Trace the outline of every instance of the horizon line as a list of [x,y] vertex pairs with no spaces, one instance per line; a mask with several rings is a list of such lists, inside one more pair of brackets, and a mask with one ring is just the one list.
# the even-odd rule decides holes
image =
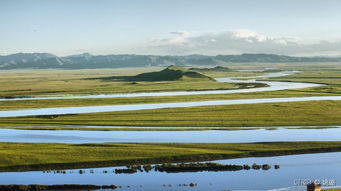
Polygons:
[[15,53],[12,53],[4,55],[1,55],[0,53],[0,56],[9,56],[17,54],[50,54],[57,57],[64,57],[75,56],[79,55],[88,54],[92,56],[102,56],[117,55],[115,56],[124,55],[144,56],[175,56],[180,57],[193,56],[195,55],[212,57],[221,56],[232,56],[251,55],[271,55],[284,56],[300,58],[306,57],[315,58],[341,58],[341,55],[335,56],[322,55],[314,56],[293,56],[285,54],[264,53],[250,53],[230,54],[219,54],[213,55],[199,54],[193,53],[195,54],[178,55],[174,54],[136,54],[132,53],[116,54],[94,54],[89,52],[85,52],[76,54],[70,54],[62,56],[57,55],[57,54],[46,52],[19,52]]

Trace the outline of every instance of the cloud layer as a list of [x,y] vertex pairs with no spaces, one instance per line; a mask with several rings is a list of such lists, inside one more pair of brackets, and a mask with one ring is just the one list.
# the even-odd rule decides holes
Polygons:
[[187,31],[180,31],[170,32],[173,36],[169,38],[157,39],[152,41],[149,48],[151,52],[158,52],[161,54],[174,54],[178,55],[195,54],[206,54],[210,55],[225,54],[257,53],[269,53],[290,55],[299,56],[341,56],[341,40],[334,42],[323,41],[311,43],[309,44],[303,43],[305,39],[294,37],[275,37],[262,35],[254,31],[248,30],[236,30],[234,31],[226,31],[218,33],[209,33],[194,35]]

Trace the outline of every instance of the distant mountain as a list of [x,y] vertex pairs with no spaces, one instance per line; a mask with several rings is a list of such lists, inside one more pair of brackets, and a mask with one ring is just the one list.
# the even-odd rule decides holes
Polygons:
[[35,53],[31,54],[23,53],[17,53],[19,54],[14,54],[6,56],[0,56],[0,69],[11,69],[32,68],[62,68],[65,63],[63,59],[51,54],[45,53]]
[[241,55],[221,55],[215,56],[215,59],[226,62],[244,63],[245,62],[260,62],[264,63],[275,62],[337,62],[341,61],[341,58],[321,57],[294,57],[282,55],[268,54],[243,54]]
[[260,62],[264,63],[279,62],[341,62],[341,58],[321,57],[294,57],[281,55],[267,54],[253,54],[231,55],[223,55],[211,56],[199,55],[177,56],[165,56],[143,55],[94,55],[87,53],[62,57],[60,57],[47,53],[19,53],[0,57],[0,69],[30,69],[28,68],[41,69],[55,68],[62,69],[83,69],[106,68],[136,67],[160,66],[165,67],[170,65],[187,66],[215,66],[230,63],[241,63]]

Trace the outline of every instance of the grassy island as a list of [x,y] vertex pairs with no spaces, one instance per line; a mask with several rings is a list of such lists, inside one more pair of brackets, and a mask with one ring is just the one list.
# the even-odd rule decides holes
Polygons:
[[0,171],[22,171],[52,169],[87,168],[128,165],[175,162],[205,161],[210,160],[249,157],[272,156],[312,153],[332,152],[341,151],[341,142],[272,142],[268,143],[113,143],[91,144],[68,144],[46,143],[0,143]]

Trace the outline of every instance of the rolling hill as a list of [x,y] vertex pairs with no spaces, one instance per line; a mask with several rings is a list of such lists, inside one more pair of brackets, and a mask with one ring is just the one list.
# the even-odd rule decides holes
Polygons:
[[209,68],[190,68],[188,69],[192,71],[207,72],[226,72],[235,71],[227,67],[219,66],[215,66],[217,67]]
[[156,72],[143,73],[129,78],[129,80],[134,81],[166,81],[185,80],[189,80],[187,79],[196,80],[213,80],[213,79],[200,73],[193,71],[188,70],[182,67],[172,65],[163,70]]

